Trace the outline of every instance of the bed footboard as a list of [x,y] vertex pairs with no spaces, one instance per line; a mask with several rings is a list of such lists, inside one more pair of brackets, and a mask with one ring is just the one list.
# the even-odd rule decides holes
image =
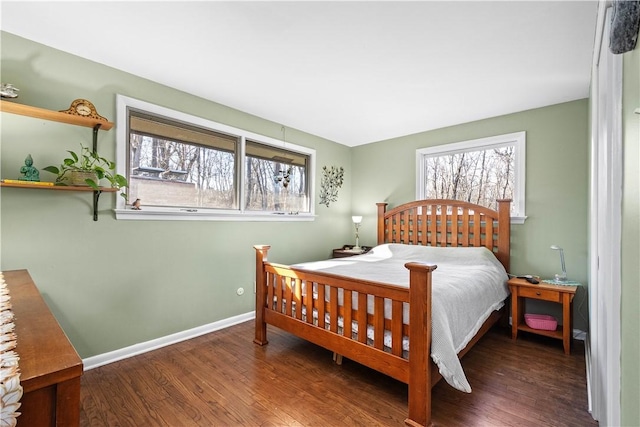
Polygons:
[[[259,345],[267,345],[267,324],[270,324],[408,384],[409,388],[409,414],[404,423],[413,426],[425,426],[431,424],[431,392],[432,380],[430,352],[431,336],[431,272],[437,267],[418,263],[406,263],[410,276],[410,285],[408,289],[387,284],[350,278],[327,273],[298,270],[287,266],[268,262],[267,255],[270,245],[254,246],[256,253],[256,309],[254,342]],[[404,351],[403,340],[409,339],[410,357],[403,357]],[[408,319],[404,314],[404,307],[408,304],[409,310]]]

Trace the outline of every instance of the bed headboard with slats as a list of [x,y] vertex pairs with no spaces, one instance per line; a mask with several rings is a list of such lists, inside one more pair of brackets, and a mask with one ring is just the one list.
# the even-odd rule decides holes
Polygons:
[[464,247],[473,246],[484,246],[491,250],[508,272],[510,260],[510,200],[498,200],[498,211],[463,201],[451,200],[434,199],[409,202],[391,209],[387,211],[387,203],[378,203],[378,244],[389,243],[397,243],[430,246]]

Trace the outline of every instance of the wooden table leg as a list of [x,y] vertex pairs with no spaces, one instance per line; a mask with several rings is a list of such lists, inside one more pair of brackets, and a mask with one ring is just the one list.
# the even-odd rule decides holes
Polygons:
[[512,338],[513,340],[517,339],[518,327],[519,318],[520,314],[519,309],[519,300],[517,288],[512,289],[511,301],[512,301],[512,314],[511,312],[512,318]]
[[80,395],[81,381],[80,377],[76,377],[58,384],[56,390],[56,426],[78,426],[80,423]]
[[563,309],[563,341],[564,353],[568,355],[570,354],[571,341],[572,337],[571,312],[571,301],[569,293],[563,293],[562,295],[563,299],[562,303]]

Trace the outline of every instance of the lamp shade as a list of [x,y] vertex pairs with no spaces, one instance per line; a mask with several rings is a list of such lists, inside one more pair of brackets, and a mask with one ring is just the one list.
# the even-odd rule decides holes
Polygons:
[[353,223],[357,224],[361,223],[362,219],[362,216],[352,216],[352,219]]

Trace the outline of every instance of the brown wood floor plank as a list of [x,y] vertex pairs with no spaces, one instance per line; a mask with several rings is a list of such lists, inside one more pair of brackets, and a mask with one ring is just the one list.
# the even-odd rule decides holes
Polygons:
[[[233,354],[229,354],[227,350],[219,351],[210,351],[211,347],[205,348],[195,348],[182,354],[186,367],[193,366],[203,366],[207,371],[216,372],[217,376],[212,379],[208,375],[204,377],[200,374],[188,369],[183,372],[185,383],[191,382],[196,388],[194,396],[198,398],[202,404],[207,405],[210,409],[210,414],[218,421],[225,419],[225,424],[232,425],[255,425],[263,421],[252,411],[247,411],[248,407],[256,403],[256,398],[245,392],[237,393],[238,388],[248,390],[237,385],[247,384],[243,377],[242,369],[234,370],[226,370],[225,366],[238,366],[238,362]],[[259,408],[260,404],[255,406]]]
[[[103,412],[94,399],[94,394],[81,393],[81,406],[83,409],[80,414],[80,425],[89,425],[97,427],[107,427],[107,425],[103,419]],[[92,376],[91,378],[87,378],[87,387],[99,387],[93,382],[97,376]]]
[[[407,385],[346,359],[342,366],[334,365],[331,352],[274,328],[269,328],[269,345],[262,347],[253,344],[253,322],[245,323],[85,372],[82,377],[81,400],[81,426],[101,427],[106,426],[345,426],[402,426],[407,413]],[[512,342],[507,329],[494,328],[462,359],[465,372],[473,390],[470,394],[459,392],[442,381],[433,389],[433,416],[435,424],[443,426],[577,426],[598,426],[587,411],[584,347],[576,342],[571,355],[564,355],[560,341],[527,334]]]
[[[83,387],[91,388],[92,392],[90,395],[95,403],[93,410],[94,419],[98,413],[102,415],[100,422],[108,426],[134,425],[135,419],[134,414],[138,409],[136,403],[127,398],[123,398],[123,385],[116,369],[96,369],[91,371],[91,378],[83,379],[81,383],[81,419],[85,410],[84,403],[87,397],[83,391]],[[89,422],[93,422],[92,418]]]

